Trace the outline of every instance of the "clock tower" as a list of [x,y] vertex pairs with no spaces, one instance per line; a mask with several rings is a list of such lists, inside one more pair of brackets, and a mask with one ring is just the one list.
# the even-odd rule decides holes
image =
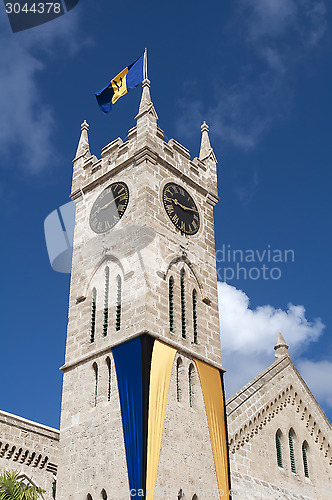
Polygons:
[[74,163],[71,198],[76,203],[76,215],[69,306],[69,315],[63,385],[59,468],[57,491],[57,500],[116,499],[229,498],[229,478],[220,345],[213,209],[218,200],[216,159],[210,144],[207,125],[203,123],[200,155],[192,160],[189,151],[174,139],[167,141],[157,123],[158,118],[150,96],[150,81],[143,81],[143,90],[135,127],[129,130],[126,142],[117,138],[103,148],[100,159],[90,153],[88,137],[88,124],[84,122]]

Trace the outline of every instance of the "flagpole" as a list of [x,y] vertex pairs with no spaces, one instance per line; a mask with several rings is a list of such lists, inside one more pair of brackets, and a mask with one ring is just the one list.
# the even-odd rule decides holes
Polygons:
[[145,48],[144,57],[144,79],[147,79],[148,78],[147,69],[148,69],[147,62],[147,48]]

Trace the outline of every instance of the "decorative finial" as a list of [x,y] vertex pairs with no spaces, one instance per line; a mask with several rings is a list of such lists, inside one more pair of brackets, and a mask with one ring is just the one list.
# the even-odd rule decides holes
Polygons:
[[81,131],[85,130],[88,131],[89,129],[89,125],[85,119],[81,125]]
[[289,346],[286,343],[281,333],[279,332],[276,344],[274,348],[275,350],[275,355],[276,359],[278,359],[286,355],[289,355],[288,350]]
[[204,121],[202,125],[201,126],[201,132],[207,131],[208,133],[209,131],[209,127],[205,121]]

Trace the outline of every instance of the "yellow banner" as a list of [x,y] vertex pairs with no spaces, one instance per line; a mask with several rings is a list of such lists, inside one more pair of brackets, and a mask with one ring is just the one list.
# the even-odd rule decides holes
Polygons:
[[126,75],[128,72],[128,67],[127,67],[119,73],[115,78],[111,80],[112,87],[114,91],[114,94],[112,98],[112,104],[114,104],[117,100],[128,92],[127,90],[126,81]]
[[222,500],[229,499],[229,485],[228,464],[226,430],[226,426],[224,408],[223,390],[219,370],[199,360],[195,360],[199,375],[203,394],[207,417],[212,448],[220,497]]
[[156,484],[160,453],[168,395],[172,368],[176,352],[175,349],[157,340],[154,343],[152,356],[150,380],[149,401],[148,433],[147,450],[147,476],[146,480],[147,500],[154,500],[154,492]]

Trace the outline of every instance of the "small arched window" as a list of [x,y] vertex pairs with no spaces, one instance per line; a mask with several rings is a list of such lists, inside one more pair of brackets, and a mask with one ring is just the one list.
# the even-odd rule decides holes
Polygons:
[[108,376],[108,381],[107,394],[107,398],[109,402],[111,398],[111,361],[109,357],[108,358],[107,356],[106,361]]
[[96,307],[97,293],[96,288],[93,288],[92,293],[91,312],[91,321],[90,338],[90,342],[93,343],[95,339],[96,316]]
[[302,445],[302,453],[303,461],[304,473],[306,478],[309,478],[309,474],[308,459],[308,455],[307,451],[308,449],[308,445],[306,441],[304,441]]
[[293,430],[294,429],[290,429],[289,434],[289,445],[290,457],[291,469],[292,473],[296,474],[296,467],[294,449],[294,438],[295,434]]
[[98,390],[98,368],[97,363],[93,363],[93,367],[95,378],[95,382],[94,399],[94,406],[98,405],[97,404]]
[[93,500],[91,494],[88,494],[86,498],[86,500]]
[[196,494],[194,494],[192,498],[192,500],[198,500],[198,498]]
[[176,391],[177,401],[179,402],[181,399],[181,390],[180,381],[182,369],[182,359],[179,357],[178,357],[176,365]]
[[198,343],[197,336],[197,293],[195,289],[194,289],[192,293],[192,304],[193,320],[193,324],[194,340],[194,344],[196,344]]
[[181,316],[182,334],[182,338],[186,338],[186,314],[185,293],[185,272],[184,268],[182,268],[180,274],[180,279],[181,299]]
[[104,311],[103,332],[103,337],[107,336],[108,330],[108,310],[109,290],[109,269],[108,265],[105,269],[105,280],[104,301]]
[[194,367],[192,363],[191,363],[189,367],[188,375],[189,387],[189,404],[191,408],[193,405],[193,392],[194,374]]
[[169,281],[169,324],[170,332],[174,333],[174,280],[173,276],[170,276]]
[[117,283],[117,293],[116,312],[116,330],[119,331],[121,327],[121,311],[122,291],[122,281],[120,275],[118,275],[116,279]]
[[275,440],[276,438],[276,447],[277,463],[278,467],[283,468],[282,453],[281,437],[281,433],[280,428],[276,433]]
[[104,488],[101,493],[101,497],[103,500],[107,500],[108,496],[107,498],[107,494]]

